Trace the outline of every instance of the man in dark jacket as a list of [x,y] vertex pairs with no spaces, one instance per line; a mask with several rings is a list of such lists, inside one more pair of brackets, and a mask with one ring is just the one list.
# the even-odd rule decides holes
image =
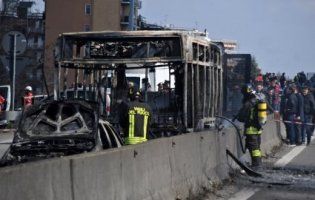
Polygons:
[[315,113],[315,101],[313,96],[310,92],[308,87],[306,86],[304,87],[303,87],[302,91],[304,102],[304,117],[303,121],[304,123],[302,126],[302,141],[304,144],[305,140],[305,136],[307,136],[307,145],[311,144],[310,143],[313,130],[313,126],[311,125],[309,125],[313,122],[313,118]]
[[288,88],[287,98],[286,101],[284,111],[285,116],[285,120],[289,121],[290,122],[286,124],[287,126],[287,136],[290,142],[290,145],[300,145],[301,143],[300,139],[301,139],[299,128],[299,126],[295,123],[300,122],[301,118],[301,109],[299,103],[299,101],[301,101],[296,93],[297,88],[296,87],[296,86],[292,84]]
[[298,103],[298,112],[297,116],[300,116],[296,118],[296,121],[299,122],[295,124],[296,130],[296,143],[297,145],[301,145],[302,143],[302,124],[301,124],[304,120],[304,100],[303,96],[300,91],[301,90],[301,86],[298,90],[298,88],[295,88],[295,95],[297,95]]

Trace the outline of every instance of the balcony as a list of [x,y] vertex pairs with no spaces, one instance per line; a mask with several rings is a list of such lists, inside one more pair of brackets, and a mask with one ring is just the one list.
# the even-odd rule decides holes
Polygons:
[[137,4],[136,4],[138,9],[141,9],[142,7],[142,1],[141,0],[137,0]]
[[[135,4],[135,6],[137,9],[141,9],[142,7],[142,1],[140,0],[134,0]],[[121,0],[121,4],[124,5],[130,5],[130,0]]]
[[124,5],[129,5],[130,4],[130,0],[121,0],[121,4]]

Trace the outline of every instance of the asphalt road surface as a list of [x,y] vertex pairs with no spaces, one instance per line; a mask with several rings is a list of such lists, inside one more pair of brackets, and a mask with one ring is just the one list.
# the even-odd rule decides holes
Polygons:
[[275,154],[272,161],[265,161],[263,169],[259,171],[263,176],[262,178],[258,178],[250,177],[244,174],[238,173],[233,177],[231,181],[223,186],[223,188],[204,198],[205,199],[217,199],[240,200],[311,200],[315,200],[315,142],[314,138],[309,146],[304,145],[291,147],[284,144],[279,152]]

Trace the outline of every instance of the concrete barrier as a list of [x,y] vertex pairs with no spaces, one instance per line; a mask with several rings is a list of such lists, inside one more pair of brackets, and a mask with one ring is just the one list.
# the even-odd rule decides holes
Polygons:
[[71,184],[70,159],[60,159],[56,159],[45,161],[23,164],[11,167],[7,167],[0,170],[0,199],[7,200],[53,200],[57,199],[72,200]]
[[224,162],[225,154],[225,149],[220,147],[224,142],[224,138],[218,133],[202,132],[202,133],[177,136],[177,137],[159,139],[139,145],[124,147],[120,149],[85,156],[81,156],[72,158],[74,196],[76,200],[91,199],[120,199],[173,199],[176,197],[185,197],[197,191],[202,187],[211,186],[211,183],[228,177],[226,166]]
[[278,122],[274,121],[274,117],[275,116],[271,115],[268,117],[268,121],[267,124],[263,127],[263,131],[261,139],[262,139],[261,149],[264,156],[270,154],[274,147],[278,146],[280,145],[282,141],[282,137],[284,137],[285,129],[283,124]]
[[[229,168],[225,153],[226,147],[237,155],[242,155],[237,137],[232,127],[219,132],[215,130],[188,134],[167,138],[156,139],[142,144],[124,147],[101,152],[84,154],[57,159],[48,160],[0,169],[0,193],[3,199],[9,200],[28,199],[82,200],[125,199],[135,200],[142,199],[167,199],[184,198],[197,193],[203,188],[209,188],[215,183],[228,177]],[[280,141],[277,133],[273,132],[277,125],[273,123],[268,123],[263,131],[270,134],[263,135],[262,146],[264,152],[269,152],[274,145],[278,145]]]

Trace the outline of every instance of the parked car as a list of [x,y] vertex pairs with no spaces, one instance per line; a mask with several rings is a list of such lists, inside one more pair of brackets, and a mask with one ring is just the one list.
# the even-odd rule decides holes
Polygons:
[[88,103],[84,101],[74,100],[55,101],[51,100],[33,106],[23,114],[21,121],[15,134],[12,144],[1,160],[1,166],[10,165],[42,159],[49,158],[71,155],[87,152],[93,152],[111,148],[121,147],[123,143],[120,135],[109,122],[99,118],[96,110],[96,104]]

